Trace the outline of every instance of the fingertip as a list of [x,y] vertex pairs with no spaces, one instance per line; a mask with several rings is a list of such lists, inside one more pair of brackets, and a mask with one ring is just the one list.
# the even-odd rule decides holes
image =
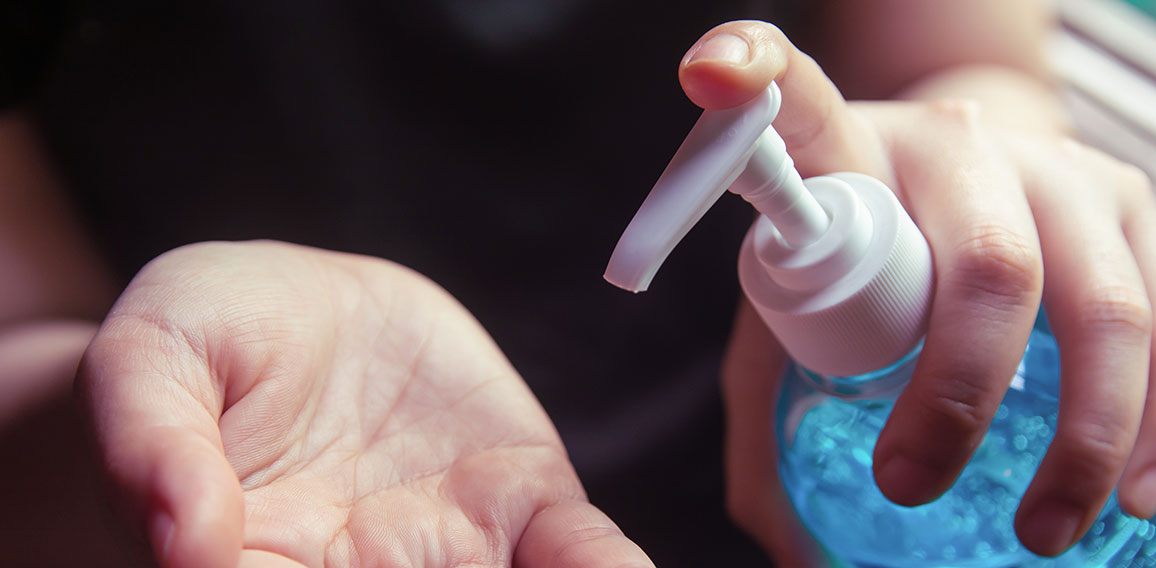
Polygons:
[[[987,429],[990,418],[981,418],[986,412],[963,412],[968,418],[946,412],[945,409],[978,408],[978,403],[970,406],[959,402],[963,397],[923,397],[916,392],[918,377],[913,377],[902,393],[878,438],[873,455],[872,466],[876,485],[887,499],[898,505],[912,507],[928,503],[940,497],[950,489],[978,447]],[[936,401],[929,406],[928,400]]]
[[1156,516],[1156,470],[1149,469],[1135,474],[1127,471],[1122,478],[1118,489],[1117,496],[1120,507],[1127,514],[1137,518],[1150,519]]
[[875,469],[875,477],[877,486],[887,499],[901,506],[913,507],[925,504],[939,497],[951,486],[951,480],[944,482],[944,473],[940,470],[901,455],[896,455],[878,463]]
[[513,565],[517,568],[654,568],[654,564],[640,547],[624,535],[614,522],[597,508],[585,501],[570,500],[554,504],[538,512],[530,521],[518,542]]
[[1015,518],[1015,530],[1022,544],[1029,550],[1038,555],[1052,557],[1059,555],[1072,546],[1080,535],[1086,530],[1085,522],[1086,512],[1080,507],[1065,502],[1053,501],[1039,504],[1034,507],[1021,507]]
[[784,52],[785,36],[771,24],[755,21],[738,21],[720,25],[709,31],[688,50],[679,67],[679,80],[687,96],[697,105],[705,109],[722,109],[737,106],[757,96],[787,67]]

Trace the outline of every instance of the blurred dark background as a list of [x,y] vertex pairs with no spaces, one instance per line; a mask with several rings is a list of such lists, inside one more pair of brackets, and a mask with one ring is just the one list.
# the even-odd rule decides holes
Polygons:
[[[461,300],[486,326],[553,416],[593,502],[604,510],[662,566],[768,565],[760,551],[724,518],[721,462],[722,418],[717,383],[718,365],[737,295],[734,259],[751,214],[738,198],[723,199],[675,252],[648,293],[636,297],[605,284],[600,277],[617,237],[700,112],[681,94],[675,71],[684,52],[702,33],[720,22],[742,18],[768,19],[799,38],[805,17],[789,3],[577,0],[302,1],[50,2],[18,0],[10,8],[5,103],[30,108],[81,218],[124,282],[152,257],[184,243],[216,239],[272,238],[393,259],[427,274]],[[63,481],[0,473],[2,501],[27,508],[35,523],[3,530],[19,539],[15,565],[59,565],[59,531],[69,526],[77,546],[88,546],[82,527],[94,510],[83,456],[65,459],[45,450],[76,430],[44,427],[72,420],[65,405],[54,420],[35,415],[6,428],[4,463],[16,471],[42,459],[64,459],[56,471],[70,472],[85,513],[37,510],[34,495]]]

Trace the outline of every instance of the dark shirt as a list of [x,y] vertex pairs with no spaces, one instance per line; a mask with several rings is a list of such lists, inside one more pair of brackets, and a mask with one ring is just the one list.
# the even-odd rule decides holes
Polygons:
[[768,565],[766,558],[724,516],[718,366],[737,297],[736,254],[752,213],[737,197],[724,198],[676,250],[648,293],[635,296],[605,284],[600,277],[616,239],[700,112],[681,94],[674,71],[683,52],[710,26],[737,18],[763,18],[788,27],[787,15],[750,2],[565,0],[248,1],[75,3],[34,21],[21,74],[4,96],[30,105],[93,237],[126,280],[150,258],[181,244],[212,239],[272,238],[389,258],[429,275],[462,301],[489,330],[553,417],[590,496],[662,566]]

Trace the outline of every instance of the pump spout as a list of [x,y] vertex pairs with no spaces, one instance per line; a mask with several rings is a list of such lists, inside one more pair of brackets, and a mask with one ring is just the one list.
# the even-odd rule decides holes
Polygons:
[[770,220],[787,246],[793,249],[800,249],[815,242],[826,233],[830,223],[830,217],[807,187],[786,150],[785,143],[774,128],[767,128],[759,138],[756,147],[743,172],[730,187],[730,191],[740,195],[758,211]]
[[635,292],[645,291],[661,265],[673,249],[728,188],[741,194],[778,227],[783,238],[792,247],[803,246],[818,239],[827,228],[827,214],[807,190],[786,151],[785,145],[771,125],[780,108],[781,92],[773,82],[766,91],[741,106],[729,109],[704,111],[623,233],[612,255],[604,276],[611,284]]

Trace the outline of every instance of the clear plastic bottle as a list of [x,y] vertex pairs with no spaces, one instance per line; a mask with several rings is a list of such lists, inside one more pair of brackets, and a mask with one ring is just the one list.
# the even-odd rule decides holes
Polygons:
[[1055,429],[1058,398],[1059,360],[1056,342],[1044,326],[1036,326],[1016,374],[979,449],[952,488],[933,503],[911,508],[890,503],[875,485],[872,472],[872,449],[899,393],[908,380],[919,352],[918,348],[893,365],[876,372],[850,377],[827,377],[794,364],[789,368],[779,403],[777,429],[782,480],[799,517],[837,564],[861,567],[923,568],[937,566],[988,567],[1156,567],[1156,524],[1122,514],[1113,497],[1087,535],[1067,552],[1056,558],[1037,557],[1020,544],[1012,528],[1016,509],[1046,450]]

